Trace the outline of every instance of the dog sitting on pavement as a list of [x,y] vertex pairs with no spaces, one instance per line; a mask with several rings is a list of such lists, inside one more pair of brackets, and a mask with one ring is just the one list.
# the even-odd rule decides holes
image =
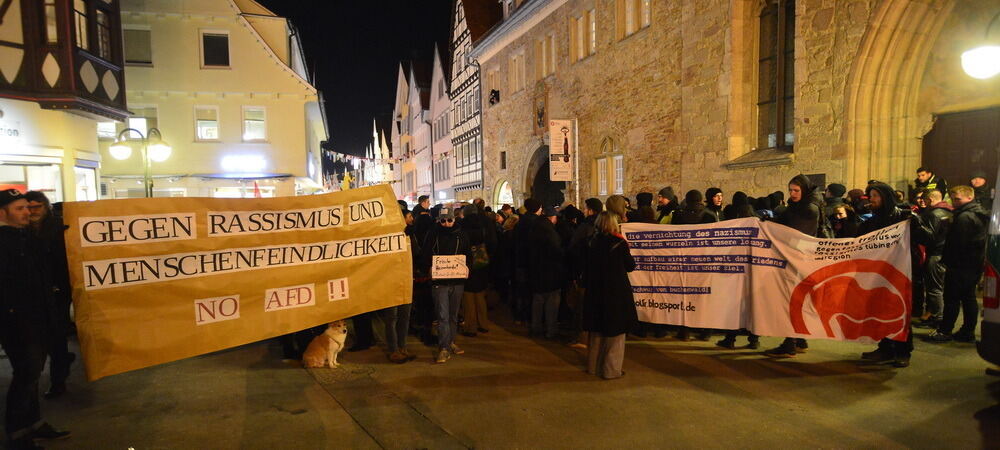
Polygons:
[[337,356],[340,351],[344,349],[347,333],[347,326],[345,321],[341,320],[330,323],[325,331],[310,342],[305,351],[302,358],[302,363],[305,368],[313,368],[326,367],[335,368],[339,366],[337,362]]

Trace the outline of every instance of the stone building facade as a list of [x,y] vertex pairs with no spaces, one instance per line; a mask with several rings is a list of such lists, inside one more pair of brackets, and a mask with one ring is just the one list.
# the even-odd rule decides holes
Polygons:
[[[788,179],[801,172],[820,181],[862,187],[868,179],[880,179],[903,189],[923,160],[921,139],[932,129],[938,114],[1000,107],[1000,77],[980,81],[961,73],[960,54],[981,43],[989,19],[1000,10],[991,0],[532,0],[524,2],[475,44],[470,54],[480,62],[486,90],[498,89],[500,102],[483,103],[485,187],[493,190],[493,203],[507,185],[518,203],[540,189],[546,164],[548,138],[538,119],[576,119],[579,131],[580,198],[651,191],[670,184],[678,192],[717,186],[729,193],[742,189],[752,196],[785,189]],[[780,71],[785,82],[787,118],[767,120],[768,79]],[[782,40],[787,70],[762,70],[762,64],[774,64],[762,39]],[[779,37],[768,14],[784,8],[786,38]],[[780,119],[785,126],[788,146],[774,146],[776,133],[768,127]],[[565,186],[566,200],[574,200],[575,185]]]

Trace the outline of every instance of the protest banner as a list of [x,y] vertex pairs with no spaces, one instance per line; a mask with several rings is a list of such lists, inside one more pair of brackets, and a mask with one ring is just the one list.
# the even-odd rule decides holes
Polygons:
[[158,198],[66,203],[64,210],[67,248],[78,332],[89,380],[250,343],[410,301],[412,285],[410,243],[403,232],[404,222],[391,189],[386,185],[322,195],[273,198],[224,199],[208,198]]
[[886,337],[906,341],[911,307],[911,268],[908,222],[903,222],[854,239],[823,239],[812,237],[776,223],[745,218],[704,225],[678,225],[624,224],[622,228],[638,267],[630,275],[639,319],[646,322],[679,325],[697,328],[734,329],[746,328],[757,334],[769,336],[831,339],[869,342]]

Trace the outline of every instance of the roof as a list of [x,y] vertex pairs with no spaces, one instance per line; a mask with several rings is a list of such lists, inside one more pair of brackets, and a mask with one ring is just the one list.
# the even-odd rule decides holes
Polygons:
[[410,61],[412,76],[417,86],[421,88],[429,88],[432,82],[432,72],[433,68],[432,64],[424,60],[414,60]]
[[465,11],[465,18],[472,42],[476,41],[486,34],[493,26],[502,21],[502,8],[500,2],[493,0],[462,0],[462,4]]
[[392,121],[391,113],[377,113],[374,118],[376,130],[380,133],[378,134],[385,136],[386,141],[390,140],[391,133]]

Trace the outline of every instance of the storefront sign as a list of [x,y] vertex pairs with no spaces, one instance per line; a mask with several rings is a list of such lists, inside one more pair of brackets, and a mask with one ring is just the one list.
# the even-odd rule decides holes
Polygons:
[[[64,213],[68,225],[67,247],[78,330],[89,380],[254,342],[409,301],[412,287],[411,256],[403,221],[390,186],[382,185],[326,195],[272,198],[223,199],[213,198],[155,198],[66,203]],[[129,210],[130,216],[115,215]]]
[[550,155],[549,159],[550,181],[573,181],[574,175],[574,162],[576,147],[574,125],[574,120],[549,120],[549,128],[550,142],[549,147]]
[[14,144],[21,144],[23,140],[20,122],[16,121],[0,120],[0,146],[6,146]]

